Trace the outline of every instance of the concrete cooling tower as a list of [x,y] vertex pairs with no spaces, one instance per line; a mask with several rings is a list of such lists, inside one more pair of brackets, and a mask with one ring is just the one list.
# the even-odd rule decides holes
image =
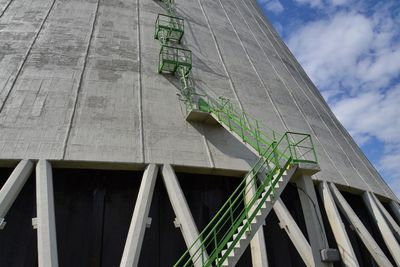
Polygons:
[[111,266],[174,267],[189,266],[400,266],[400,212],[398,199],[334,115],[317,89],[253,0],[0,0],[0,267]]

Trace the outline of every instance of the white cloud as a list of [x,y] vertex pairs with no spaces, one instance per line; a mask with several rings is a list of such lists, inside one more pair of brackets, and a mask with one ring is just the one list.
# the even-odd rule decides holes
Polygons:
[[374,137],[381,141],[384,145],[384,149],[382,157],[375,163],[382,176],[385,177],[390,186],[399,197],[400,195],[400,169],[398,168],[400,160],[400,111],[399,107],[400,101],[400,84],[386,92],[372,92],[362,93],[354,97],[342,99],[334,105],[333,110],[339,119],[350,132],[352,136],[356,139],[359,145],[366,143]]
[[328,3],[334,6],[337,6],[349,4],[352,1],[350,0],[332,0],[328,1]]
[[386,181],[387,181],[390,187],[395,193],[399,198],[400,196],[400,172],[398,166],[399,166],[400,158],[400,145],[392,145],[385,153],[383,157],[381,159],[378,165],[378,167],[383,176],[386,177]]
[[303,4],[304,6],[304,4],[308,5],[312,7],[318,7],[322,6],[322,1],[320,0],[296,0],[294,1],[298,3],[299,4]]
[[373,136],[384,142],[386,144],[395,145],[400,143],[399,137],[400,135],[400,113],[399,109],[400,99],[400,85],[384,93],[376,92],[372,92],[362,93],[354,97],[346,98],[338,101],[333,107],[334,112],[339,119],[353,135],[364,137]]
[[272,12],[276,14],[278,14],[284,11],[284,7],[283,6],[279,0],[258,0],[258,4],[263,7]]
[[[400,169],[398,168],[400,160],[400,16],[391,10],[400,4],[394,2],[377,4],[367,12],[362,13],[360,6],[355,3],[357,7],[340,9],[322,19],[305,24],[296,31],[291,33],[288,39],[289,46],[332,107],[335,114],[361,146],[369,142],[375,138],[383,144],[384,148],[380,159],[375,164],[380,172],[398,196],[400,196]],[[330,0],[332,5],[341,3],[341,0]]]
[[344,5],[348,4],[353,1],[351,0],[324,0],[326,1],[320,0],[293,0],[297,3],[301,5],[307,5],[313,8],[324,8],[335,7]]
[[289,46],[317,85],[324,91],[329,89],[329,93],[322,93],[332,99],[340,94],[354,95],[360,90],[366,91],[384,87],[400,74],[400,43],[394,41],[399,32],[399,27],[390,16],[386,17],[382,14],[376,18],[369,18],[359,13],[346,11],[337,13],[330,18],[309,23],[300,28],[297,32],[292,34],[288,42]]

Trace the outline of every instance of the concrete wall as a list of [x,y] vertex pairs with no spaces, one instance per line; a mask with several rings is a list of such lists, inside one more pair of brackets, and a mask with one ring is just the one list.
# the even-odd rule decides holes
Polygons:
[[[247,170],[256,157],[221,127],[186,122],[177,95],[177,79],[156,74],[159,46],[153,35],[156,15],[164,12],[159,1],[143,0],[11,0],[0,2],[0,51],[0,159],[6,160],[23,158],[95,162],[114,162],[134,164],[153,163],[165,163],[196,168]],[[254,0],[176,0],[178,14],[185,19],[184,46],[193,52],[193,72],[197,91],[230,98],[247,112],[281,133],[288,130],[309,133],[313,136],[322,170],[313,178],[331,181],[341,185],[375,192],[379,195],[395,199],[394,195],[335,117],[317,90],[271,26],[263,17]]]

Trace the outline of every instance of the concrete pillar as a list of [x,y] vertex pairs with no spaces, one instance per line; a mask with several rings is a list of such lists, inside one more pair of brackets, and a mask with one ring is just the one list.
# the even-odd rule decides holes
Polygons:
[[393,201],[391,201],[390,204],[389,204],[392,211],[394,215],[396,220],[398,221],[396,222],[400,224],[400,206],[397,202]]
[[371,216],[377,225],[382,235],[383,239],[393,258],[398,266],[400,266],[400,247],[392,232],[383,215],[380,211],[372,196],[369,192],[363,192],[363,199],[368,209]]
[[338,247],[341,256],[342,262],[345,266],[354,267],[359,266],[359,264],[343,223],[338,210],[336,206],[332,195],[329,189],[327,182],[321,182],[319,185],[319,189],[321,197],[323,201],[324,207]]
[[57,243],[56,236],[55,214],[54,207],[53,184],[52,169],[50,163],[45,160],[39,160],[36,167],[36,190],[37,212],[37,229],[38,251],[38,267],[57,267],[58,265]]
[[6,223],[5,221],[5,217],[8,211],[13,204],[18,195],[22,189],[25,183],[29,177],[33,169],[33,163],[29,160],[21,160],[15,168],[3,186],[0,191],[0,230],[4,228]]
[[370,234],[361,221],[342,195],[334,184],[330,183],[329,185],[333,196],[334,196],[335,201],[340,210],[346,218],[353,226],[356,232],[372,256],[376,262],[380,266],[384,266],[386,267],[393,266],[384,253]]
[[268,263],[267,252],[265,243],[265,239],[263,229],[263,227],[260,227],[260,228],[254,236],[250,244],[251,248],[252,262],[252,266],[255,267],[268,267]]
[[298,226],[294,220],[281,199],[279,198],[274,204],[273,208],[280,222],[280,227],[285,230],[294,245],[299,253],[304,262],[307,267],[314,267],[315,265],[314,261],[311,247]]
[[[175,214],[180,226],[181,231],[185,242],[188,248],[193,245],[199,236],[199,233],[187,203],[183,192],[180,186],[177,178],[173,169],[170,164],[165,164],[162,168],[162,174],[165,186],[170,200]],[[199,251],[200,244],[198,245],[194,245],[189,251],[192,257],[196,259],[202,258],[205,260],[208,258],[205,252],[203,255],[197,251]],[[201,260],[197,260],[195,264],[196,267],[200,267],[203,266]]]
[[375,195],[371,191],[371,194],[373,198],[379,209],[387,221],[393,233],[400,242],[400,227],[383,205]]
[[150,208],[155,185],[158,172],[158,166],[154,164],[149,164],[145,170],[143,175],[141,185],[138,194],[127,238],[125,245],[123,254],[120,265],[122,267],[133,267],[138,265],[141,249],[147,223],[148,216]]
[[[256,233],[250,243],[253,267],[268,267],[268,263],[267,252],[265,243],[265,239],[262,225],[259,230]],[[256,191],[255,187],[254,187],[250,189],[248,194],[246,194],[245,198],[245,202],[248,203],[249,202]],[[247,177],[247,182],[248,184],[253,177],[249,174]]]
[[325,267],[332,266],[332,264],[327,262],[322,262],[321,255],[321,250],[329,247],[328,244],[322,219],[316,194],[313,182],[311,177],[306,175],[300,175],[294,180],[297,186],[300,200],[305,221],[308,235],[310,243],[312,249],[313,257],[315,261],[315,266],[323,266]]

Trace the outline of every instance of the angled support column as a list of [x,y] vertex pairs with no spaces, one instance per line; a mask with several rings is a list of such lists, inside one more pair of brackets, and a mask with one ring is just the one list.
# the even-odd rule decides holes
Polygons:
[[[186,199],[173,169],[170,164],[165,164],[162,168],[162,174],[165,186],[171,203],[175,214],[180,224],[180,228],[185,242],[188,248],[198,239],[199,233],[189,208]],[[200,244],[197,246],[193,246],[189,251],[193,258],[195,252],[199,249]],[[196,261],[196,267],[202,267],[202,263],[200,261]],[[202,259],[206,260],[208,257],[207,255],[203,255]],[[196,258],[200,256],[196,254]]]
[[[267,252],[265,243],[265,239],[262,225],[259,230],[256,233],[250,243],[252,259],[252,266],[255,267],[268,267],[268,263]],[[246,194],[245,199],[246,203],[250,201],[253,196],[256,192],[255,187],[254,187],[250,189],[249,194]],[[247,182],[250,182],[249,179],[252,179],[252,176],[247,176]]]
[[342,195],[334,184],[330,182],[329,186],[334,197],[336,203],[343,214],[351,224],[355,228],[356,232],[366,247],[376,262],[380,266],[384,266],[386,267],[393,266],[384,253],[370,234],[361,221]]
[[0,230],[4,228],[6,224],[5,217],[8,211],[14,202],[30,175],[33,169],[33,163],[29,160],[21,160],[15,168],[3,186],[0,191]]
[[304,217],[306,223],[307,231],[310,243],[312,249],[315,266],[321,266],[325,267],[332,266],[332,264],[328,262],[323,262],[321,255],[321,250],[329,248],[325,231],[314,186],[313,182],[311,177],[307,175],[300,175],[294,180],[297,186]]
[[336,206],[332,195],[329,189],[327,182],[321,182],[319,185],[319,189],[320,193],[328,219],[334,235],[336,242],[338,246],[342,261],[345,266],[354,267],[359,266],[359,264],[347,233],[344,225],[342,221],[338,210]]
[[298,252],[307,267],[314,267],[315,265],[314,261],[311,247],[298,226],[289,212],[280,197],[274,204],[273,208],[279,220],[281,228],[285,230]]
[[389,204],[392,211],[395,217],[395,218],[400,225],[400,206],[397,202],[393,201],[391,201],[390,204]]
[[390,228],[385,219],[383,215],[380,211],[372,196],[369,192],[363,192],[363,199],[368,209],[371,216],[377,225],[382,235],[383,239],[393,258],[398,266],[400,266],[400,247],[396,239],[392,233]]
[[371,194],[373,198],[379,209],[386,219],[393,233],[400,242],[400,227],[383,205],[375,195],[375,194],[371,192]]
[[265,243],[265,239],[263,229],[263,227],[260,227],[260,228],[254,236],[250,244],[251,248],[252,262],[252,266],[255,267],[268,267],[268,263],[267,252]]
[[151,205],[154,189],[158,172],[158,166],[154,164],[149,164],[144,172],[142,180],[138,194],[132,218],[120,265],[120,267],[134,267],[138,266],[139,259],[147,222],[149,212]]
[[45,160],[39,160],[36,167],[36,190],[37,212],[37,229],[38,251],[38,259],[39,267],[58,267],[58,262],[57,245],[56,234],[55,215],[54,206],[53,183],[52,169],[49,162]]

